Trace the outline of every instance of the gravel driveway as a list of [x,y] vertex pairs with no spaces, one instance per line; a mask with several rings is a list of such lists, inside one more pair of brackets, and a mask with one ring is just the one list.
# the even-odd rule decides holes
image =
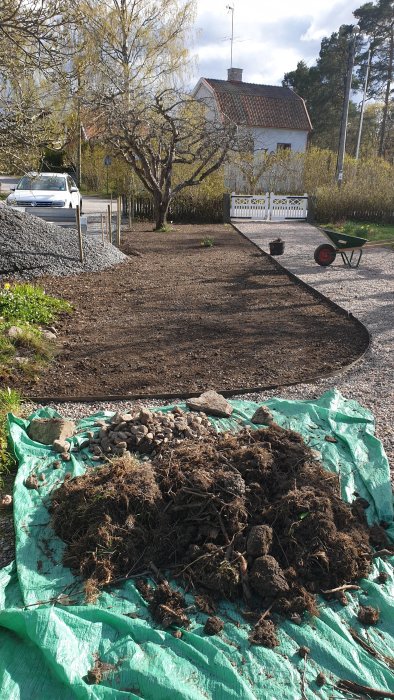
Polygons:
[[[377,247],[365,250],[359,268],[351,269],[344,266],[339,255],[332,266],[326,268],[320,267],[314,262],[313,253],[317,245],[329,241],[317,228],[305,223],[234,222],[235,227],[265,252],[269,252],[269,242],[279,237],[285,242],[285,254],[276,258],[282,266],[356,316],[370,331],[372,338],[371,348],[361,361],[353,367],[330,379],[323,379],[312,384],[302,384],[280,390],[280,397],[294,399],[309,399],[317,397],[326,390],[335,387],[346,397],[356,400],[373,412],[376,422],[376,434],[384,444],[392,469],[394,469],[394,437],[393,418],[394,396],[394,252],[391,248]],[[278,390],[264,393],[264,399],[278,394]],[[261,400],[262,396],[250,395],[250,400]]]

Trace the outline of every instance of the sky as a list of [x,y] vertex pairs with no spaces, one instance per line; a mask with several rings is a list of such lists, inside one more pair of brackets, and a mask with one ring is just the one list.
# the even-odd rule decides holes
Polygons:
[[243,68],[243,80],[247,82],[280,85],[285,73],[295,69],[299,60],[304,60],[309,66],[313,65],[318,55],[322,38],[337,30],[341,24],[354,24],[353,10],[361,6],[366,0],[271,0],[209,0],[198,0],[198,11],[196,25],[197,32],[194,49],[197,60],[197,64],[194,76],[196,80],[200,77],[227,79],[227,70],[230,66],[231,11],[226,9],[226,5],[234,6],[234,24],[233,67]]

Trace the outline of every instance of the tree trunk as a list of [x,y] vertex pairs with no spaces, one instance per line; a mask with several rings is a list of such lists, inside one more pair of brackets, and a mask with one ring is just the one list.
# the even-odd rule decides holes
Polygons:
[[155,225],[155,230],[161,230],[167,226],[167,219],[170,201],[168,197],[159,192],[154,198]]
[[392,81],[393,73],[394,51],[394,32],[392,28],[390,39],[390,49],[388,65],[386,90],[384,102],[383,115],[380,135],[378,155],[381,157],[384,156],[386,136],[387,125]]

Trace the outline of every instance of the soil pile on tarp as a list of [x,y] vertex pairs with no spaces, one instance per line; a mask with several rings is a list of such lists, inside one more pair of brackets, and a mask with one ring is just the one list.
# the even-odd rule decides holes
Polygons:
[[[251,430],[246,428],[237,434],[210,435],[203,440],[186,440],[176,446],[167,447],[151,461],[139,462],[128,453],[97,469],[91,469],[83,476],[66,481],[53,495],[52,514],[55,531],[67,544],[64,563],[87,579],[86,590],[89,595],[104,586],[120,579],[160,571],[167,572],[198,595],[198,607],[212,613],[215,599],[243,599],[252,619],[258,622],[250,641],[273,646],[276,642],[271,621],[261,617],[262,611],[278,612],[298,622],[305,610],[317,615],[315,595],[355,582],[370,572],[373,545],[387,539],[382,528],[369,529],[364,513],[367,502],[356,498],[352,506],[342,501],[337,476],[324,470],[299,434],[274,425],[267,429]],[[161,609],[156,618],[178,626],[185,616],[179,600],[175,612],[169,591],[159,590],[159,600],[154,602],[148,586],[145,593],[152,610]]]

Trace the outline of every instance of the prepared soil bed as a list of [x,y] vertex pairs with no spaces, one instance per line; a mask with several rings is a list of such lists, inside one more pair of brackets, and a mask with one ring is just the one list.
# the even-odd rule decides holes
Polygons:
[[[367,335],[354,319],[341,314],[293,281],[268,258],[229,226],[177,226],[169,233],[152,232],[151,225],[140,224],[137,231],[123,233],[122,249],[129,255],[127,262],[99,273],[88,273],[66,278],[41,278],[40,282],[50,294],[61,296],[73,304],[75,312],[58,323],[59,353],[50,368],[39,378],[14,377],[15,384],[27,394],[39,397],[71,397],[115,395],[185,395],[209,388],[231,391],[297,382],[324,375],[347,365],[362,354],[368,343]],[[202,247],[201,242],[209,237],[213,242],[212,247]]]
[[365,516],[366,501],[357,497],[351,505],[341,501],[338,476],[326,471],[299,434],[273,424],[265,429],[243,429],[237,434],[211,434],[199,439],[189,439],[163,446],[151,459],[140,462],[129,452],[98,468],[91,468],[82,476],[67,480],[52,496],[52,522],[56,532],[67,544],[63,562],[85,579],[86,598],[91,603],[103,587],[127,578],[154,577],[161,584],[154,588],[141,578],[137,584],[155,620],[165,627],[186,627],[190,624],[185,598],[162,578],[169,575],[196,595],[195,604],[197,609],[214,616],[207,625],[207,635],[221,632],[220,620],[214,619],[218,600],[241,600],[245,618],[253,623],[250,639],[251,643],[274,647],[277,641],[271,613],[300,622],[305,611],[318,616],[316,594],[321,593],[347,604],[345,591],[370,572],[374,546],[389,545],[383,526],[368,527]]

